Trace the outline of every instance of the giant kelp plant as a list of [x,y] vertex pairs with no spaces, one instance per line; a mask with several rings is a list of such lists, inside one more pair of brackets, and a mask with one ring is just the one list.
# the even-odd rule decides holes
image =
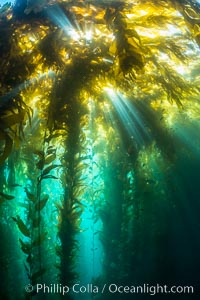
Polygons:
[[[190,285],[194,286],[194,294],[180,295],[186,300],[197,296],[200,259],[199,179],[200,161],[199,117],[200,113],[199,93],[200,73],[199,61],[200,53],[200,5],[198,0],[118,0],[36,0],[17,0],[0,6],[0,208],[0,299],[58,299],[64,296],[58,291],[37,291],[37,284],[67,286],[92,284],[100,287],[111,284],[126,286],[149,284]],[[149,295],[112,293],[105,289],[105,293],[67,293],[64,297],[68,299],[147,299]],[[160,300],[160,294],[153,296]]]

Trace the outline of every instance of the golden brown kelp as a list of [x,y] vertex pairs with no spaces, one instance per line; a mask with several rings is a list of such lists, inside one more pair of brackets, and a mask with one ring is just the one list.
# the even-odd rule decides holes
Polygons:
[[171,2],[174,7],[180,11],[180,12],[183,16],[189,29],[197,43],[200,47],[200,30],[199,26],[200,18],[200,4],[195,1],[181,0],[177,0],[173,2]]
[[[0,78],[1,82],[0,103],[0,136],[1,146],[0,163],[2,164],[8,157],[11,153],[12,149],[15,144],[19,145],[20,140],[23,136],[23,128],[26,121],[31,118],[31,110],[28,106],[22,99],[20,92],[26,85],[25,81],[26,81],[28,74],[28,70],[26,67],[26,57],[18,57],[18,50],[16,46],[16,41],[14,33],[16,29],[10,20],[5,18],[5,20],[0,20],[0,26],[1,30],[0,34],[1,38],[4,37],[3,41],[0,41],[1,53],[0,63],[1,69]],[[7,13],[7,18],[12,11],[9,10]]]
[[[39,22],[43,23],[47,30],[47,34],[37,37],[42,39],[36,48],[26,48],[30,42],[24,40],[23,50],[24,54],[17,60],[17,55],[19,48],[13,46],[18,34],[23,38],[23,29],[18,30],[17,25],[14,27],[15,37],[13,35],[12,47],[9,58],[9,63],[5,67],[3,82],[7,82],[13,85],[21,82],[31,74],[36,66],[36,58],[30,52],[34,49],[35,53],[44,57],[38,61],[50,67],[54,66],[63,67],[65,63],[61,54],[67,51],[69,57],[79,56],[79,50],[82,56],[90,57],[93,64],[102,65],[102,58],[114,58],[114,66],[104,63],[105,67],[104,69],[105,75],[120,86],[130,85],[129,81],[134,81],[138,88],[145,89],[146,94],[159,83],[162,88],[166,91],[169,101],[174,101],[180,106],[183,96],[180,91],[187,89],[188,86],[183,83],[183,80],[167,67],[159,63],[158,59],[155,54],[155,51],[167,51],[172,53],[181,59],[185,57],[181,51],[183,48],[169,38],[149,38],[148,35],[144,36],[142,30],[151,27],[166,28],[166,25],[172,24],[172,17],[174,13],[169,4],[160,3],[160,7],[164,8],[161,15],[155,13],[155,4],[152,3],[147,10],[147,14],[143,16],[135,13],[135,19],[126,16],[132,8],[128,4],[118,3],[113,2],[108,4],[103,2],[96,5],[99,11],[91,4],[88,14],[87,22],[93,22],[97,26],[104,29],[103,24],[106,22],[109,31],[113,33],[115,40],[109,48],[102,40],[96,41],[96,47],[92,42],[87,45],[75,43],[75,47],[72,51],[71,41],[66,39],[61,29],[55,29],[46,16],[42,15],[40,21],[38,19],[38,14],[32,10],[31,15],[31,19],[32,25],[35,31],[39,31]],[[74,12],[81,25],[84,20],[79,12],[85,13],[86,9],[82,4],[77,2],[76,7],[71,4],[61,5],[67,17],[70,16],[70,20],[73,24],[72,15]],[[10,152],[13,142],[11,137],[3,132],[1,135],[2,141],[6,142],[2,160],[5,159]],[[146,3],[134,5],[136,11],[145,8]],[[26,24],[25,27],[30,30],[25,17],[18,26],[19,28]],[[10,69],[20,71],[20,76],[9,71]],[[173,74],[174,80],[170,85],[169,80]],[[175,16],[178,22],[182,22],[180,16]],[[22,11],[26,10],[26,5],[24,1],[23,7]],[[152,61],[155,67],[151,67],[150,61]],[[46,6],[41,6],[43,13]],[[158,68],[158,76],[154,75]],[[66,46],[61,46],[61,41]],[[35,38],[31,36],[31,41]],[[49,31],[50,27],[52,32]]]
[[[9,171],[7,182],[17,184],[16,178],[24,178],[19,183],[25,187],[25,198],[19,209],[12,192],[6,186],[1,186],[2,221],[7,216],[13,216],[20,238],[19,246],[27,258],[26,271],[33,285],[42,277],[50,281],[47,272],[43,274],[44,269],[49,269],[43,258],[51,242],[47,240],[47,226],[56,215],[54,235],[58,232],[59,242],[55,237],[57,253],[55,260],[59,268],[54,278],[58,275],[61,283],[71,285],[77,276],[75,269],[77,254],[77,246],[76,235],[79,231],[81,214],[84,207],[80,200],[83,194],[88,195],[88,190],[92,190],[92,205],[96,205],[94,217],[94,221],[101,218],[103,223],[102,238],[105,259],[103,264],[106,281],[115,280],[116,272],[118,281],[129,282],[133,279],[156,278],[161,270],[167,270],[166,279],[168,279],[168,268],[173,266],[174,260],[167,255],[168,223],[168,210],[176,201],[172,198],[178,196],[178,207],[181,208],[181,193],[166,190],[176,188],[173,179],[166,184],[166,176],[174,170],[185,171],[177,166],[177,155],[181,141],[189,130],[176,130],[177,120],[196,122],[199,114],[199,106],[197,98],[199,92],[198,51],[194,40],[199,41],[199,6],[192,1],[100,1],[31,1],[19,0],[13,11],[9,8],[0,17],[0,68],[1,91],[0,140],[1,144],[0,161]],[[92,144],[92,153],[96,153],[99,158],[98,165],[102,189],[103,173],[105,185],[104,189],[105,203],[103,199],[103,191],[94,190],[93,180],[83,179],[83,173],[88,174],[90,166],[84,165],[88,132],[84,127],[88,122],[88,109],[93,100],[97,109],[94,122],[96,127]],[[53,186],[52,182],[59,182],[56,186],[59,190],[55,195],[61,195],[61,201],[46,188]],[[189,141],[182,154],[194,157]],[[194,198],[198,187],[183,189]],[[117,104],[123,105],[124,122],[116,108]],[[55,172],[62,163],[60,181],[56,179]],[[8,203],[14,203],[17,212],[7,210]],[[136,144],[136,132],[143,142]],[[105,111],[112,122],[106,122]],[[132,129],[127,133],[126,124]],[[48,77],[54,77],[54,85]],[[99,217],[96,213],[99,205]],[[93,263],[95,250],[93,246]],[[150,265],[148,271],[145,264]],[[183,229],[179,223],[179,230]]]
[[1,107],[0,128],[0,140],[6,144],[3,147],[2,153],[0,157],[0,163],[2,163],[7,159],[10,154],[11,153],[14,141],[18,143],[19,143],[20,138],[22,138],[23,134],[23,125],[25,121],[27,113],[30,117],[30,112],[28,108],[24,103],[19,100],[19,101],[16,99],[12,99],[14,100],[8,102],[10,103],[5,106],[7,107]]
[[129,29],[127,25],[125,17],[121,11],[121,6],[120,6],[116,8],[107,8],[105,15],[105,20],[108,25],[109,29],[111,29],[115,37],[115,42],[110,49],[110,52],[114,55],[117,60],[115,64],[119,66],[118,75],[122,72],[124,76],[131,73],[134,78],[134,71],[137,71],[143,68],[145,63],[144,55],[139,35],[137,33],[134,28]]

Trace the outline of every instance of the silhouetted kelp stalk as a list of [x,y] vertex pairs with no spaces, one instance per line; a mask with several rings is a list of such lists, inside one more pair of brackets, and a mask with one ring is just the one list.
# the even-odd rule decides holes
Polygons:
[[[118,143],[118,137],[114,131],[110,130],[109,134],[107,134],[107,141],[104,147],[104,159],[100,163],[102,170],[102,178],[104,182],[104,186],[103,190],[104,196],[104,201],[101,203],[97,201],[97,208],[98,214],[102,222],[103,226],[102,231],[100,234],[100,239],[102,243],[104,249],[103,272],[106,282],[111,282],[115,279],[115,283],[117,279],[116,274],[119,263],[119,252],[121,231],[122,213],[123,191],[123,177],[122,173],[123,165],[123,157],[120,146]],[[98,152],[98,145],[97,150]]]
[[60,279],[63,284],[67,283],[71,284],[75,279],[74,266],[75,255],[77,247],[76,246],[77,241],[75,236],[79,229],[79,218],[83,208],[79,199],[83,193],[84,187],[83,173],[85,168],[84,163],[84,156],[80,155],[85,151],[85,135],[83,128],[87,120],[87,99],[84,95],[83,89],[91,91],[91,83],[94,76],[98,76],[103,69],[107,70],[107,63],[101,62],[98,66],[94,63],[94,59],[100,59],[93,53],[89,51],[87,57],[83,56],[81,57],[74,55],[71,65],[66,67],[64,72],[56,82],[52,92],[51,101],[49,108],[49,124],[50,130],[54,135],[62,129],[65,133],[66,137],[64,146],[65,150],[62,161],[63,169],[63,179],[64,197],[63,204],[59,206],[60,216],[59,230],[58,235],[60,239],[61,243],[58,247],[58,253],[61,259],[60,272]]
[[[61,176],[64,194],[63,197],[63,201],[57,205],[59,217],[58,230],[58,235],[60,242],[57,244],[56,249],[57,254],[60,258],[60,264],[58,265],[59,273],[59,281],[63,284],[72,285],[77,277],[75,270],[75,261],[77,253],[78,247],[78,243],[76,237],[76,235],[79,231],[80,216],[82,211],[82,206],[80,202],[80,198],[82,194],[83,184],[80,178],[83,169],[82,160],[80,156],[79,157],[80,151],[79,144],[78,144],[81,139],[81,135],[78,128],[70,128],[71,132],[69,131],[68,135],[68,139],[71,138],[74,140],[66,140],[67,147],[66,148],[66,154],[64,154],[62,160],[63,172]],[[69,295],[66,296],[70,299]]]
[[[19,1],[19,11],[13,17],[5,13],[6,23],[0,18],[0,38],[6,39],[3,47],[0,39],[0,48],[3,58],[0,63],[1,69],[2,94],[7,94],[31,76],[38,63],[38,71],[42,65],[64,69],[64,78],[59,78],[61,83],[53,96],[54,100],[48,106],[48,101],[42,102],[37,106],[40,110],[44,103],[51,112],[50,124],[52,136],[61,137],[64,130],[66,153],[63,157],[63,179],[64,197],[62,205],[58,204],[59,232],[58,254],[61,259],[60,276],[63,285],[73,281],[76,252],[75,234],[79,229],[79,219],[82,208],[79,200],[82,194],[82,176],[86,168],[82,164],[84,160],[82,156],[84,141],[82,129],[84,112],[80,92],[86,89],[92,93],[101,93],[108,83],[133,95],[133,101],[138,100],[135,106],[144,118],[156,145],[154,149],[150,142],[145,152],[125,148],[126,155],[112,155],[108,150],[109,163],[103,167],[105,179],[105,202],[100,215],[104,223],[103,238],[105,246],[105,262],[109,256],[112,260],[110,270],[115,270],[117,262],[125,260],[126,265],[123,269],[124,275],[119,273],[118,278],[133,278],[141,275],[146,268],[140,268],[144,256],[146,262],[153,262],[149,245],[157,246],[163,250],[163,241],[168,234],[160,213],[157,221],[154,206],[154,199],[164,201],[166,188],[160,190],[165,192],[160,195],[157,190],[157,182],[150,171],[152,164],[139,161],[146,158],[147,153],[150,157],[161,150],[167,161],[176,163],[176,157],[171,154],[174,149],[170,134],[166,136],[165,123],[154,118],[160,106],[160,119],[171,119],[171,125],[175,118],[171,108],[175,103],[181,111],[191,95],[196,95],[199,89],[186,80],[188,74],[180,76],[179,64],[190,63],[194,66],[197,54],[190,61],[190,54],[196,46],[192,41],[193,36],[199,44],[199,5],[193,1],[143,1],[135,3],[120,1],[87,1],[87,7],[80,1],[72,2],[60,1],[64,15],[74,16],[81,29],[76,31],[84,36],[83,25],[85,18],[94,25],[94,38],[88,41],[83,36],[79,41],[63,34],[64,29],[52,25],[43,15],[43,5],[37,15],[37,6],[27,7],[27,1]],[[2,114],[0,118],[0,140],[4,146],[1,152],[0,162],[4,163],[11,154],[14,143],[18,143],[23,134],[22,126],[31,113],[17,96],[10,101],[2,97]],[[54,179],[51,174],[51,163],[45,165],[44,161],[49,150],[46,146],[44,151],[36,153],[39,162],[36,178],[31,180],[31,186],[27,186],[25,190],[30,210],[25,208],[27,217],[29,211],[37,212],[36,232],[35,237],[42,236],[40,225],[43,221],[41,217],[42,205],[46,206],[48,196],[42,195],[42,179]],[[25,249],[31,245],[30,238],[33,219],[24,220],[21,214],[14,219],[24,237],[21,246]],[[23,47],[20,39],[29,32],[40,32],[26,41],[30,48]],[[10,194],[2,188],[3,205],[8,203]],[[42,237],[40,237],[33,253],[41,253]],[[30,277],[42,267],[42,254],[35,271],[28,270]],[[108,148],[117,149],[114,153],[121,153],[113,139]],[[127,257],[123,256],[123,246],[133,249]],[[112,259],[110,253],[112,245],[117,245]],[[134,211],[130,221],[126,220],[129,211]],[[130,268],[133,264],[138,270],[134,275]],[[174,5],[181,11],[182,16],[172,9]],[[110,220],[107,218],[109,207],[113,213]],[[156,232],[160,225],[159,219],[163,226],[160,233]],[[130,168],[126,154],[130,156],[132,165]],[[132,227],[134,231],[126,232],[126,226]],[[34,41],[38,39],[42,40],[37,47]],[[146,223],[153,224],[146,232]],[[13,172],[13,164],[10,159],[9,166]],[[107,234],[111,234],[111,241],[107,241]],[[119,160],[123,162],[125,169],[120,166]],[[192,33],[184,29],[186,24]],[[62,41],[64,46],[60,46],[58,40]],[[144,241],[147,235],[148,246]],[[27,97],[27,106],[31,100]],[[125,145],[129,145],[128,136]],[[116,232],[120,233],[120,237],[116,237]],[[166,106],[166,99],[171,104]],[[175,23],[180,27],[178,32]],[[112,196],[109,189],[111,183]],[[162,162],[163,156],[157,162]],[[47,168],[47,174],[42,173]],[[110,275],[106,271],[106,278]],[[109,34],[114,37],[107,38]],[[103,122],[99,117],[98,122]],[[144,100],[145,104],[139,104]],[[162,263],[158,263],[159,269]]]
[[[134,175],[133,179],[134,184],[133,205],[132,209],[131,226],[132,234],[129,235],[128,242],[128,246],[134,251],[127,253],[127,259],[126,274],[129,274],[127,280],[130,278],[139,283],[143,280],[150,280],[155,283],[159,277],[159,272],[161,272],[162,268],[166,270],[165,279],[169,281],[169,269],[174,267],[168,262],[164,262],[167,257],[168,229],[170,218],[170,210],[172,213],[172,204],[169,198],[167,180],[168,173],[173,164],[166,160],[155,143],[153,143],[146,148],[140,151],[134,170]],[[156,249],[163,249],[159,254]],[[146,269],[146,264],[149,267]],[[142,240],[140,236],[144,237]]]
[[[12,192],[8,187],[8,171],[7,164],[5,161],[0,167],[0,201],[0,235],[1,239],[0,256],[0,266],[1,264],[0,273],[1,280],[0,285],[0,299],[10,299],[13,294],[15,289],[19,283],[19,276],[17,275],[14,280],[11,271],[14,266],[18,271],[18,266],[16,263],[16,258],[18,258],[18,252],[15,246],[17,245],[16,240],[15,232],[12,226],[12,222],[10,222],[10,215],[12,215],[16,199]],[[11,282],[11,288],[8,287]]]
[[[57,254],[60,258],[59,271],[59,277],[60,283],[70,285],[74,282],[77,277],[75,270],[75,260],[78,248],[76,235],[79,231],[79,221],[82,210],[82,206],[80,202],[80,198],[83,190],[83,185],[81,177],[84,167],[81,156],[81,152],[84,146],[84,134],[81,129],[85,112],[84,106],[82,106],[79,93],[85,79],[85,76],[89,75],[85,68],[88,69],[88,64],[84,65],[84,61],[75,61],[75,65],[71,68],[67,69],[61,80],[56,82],[52,97],[52,101],[50,105],[50,118],[49,123],[52,133],[62,129],[65,133],[64,143],[63,144],[65,151],[61,160],[63,168],[62,170],[63,174],[61,175],[64,192],[62,204],[57,204],[59,214],[58,235],[60,242],[56,248]],[[70,295],[66,296],[70,299]]]
[[[98,214],[99,210],[104,201],[104,191],[103,172],[101,164],[105,153],[100,151],[105,148],[105,132],[102,127],[99,129],[99,121],[102,117],[101,104],[103,103],[98,103],[98,99],[94,98],[94,99],[88,96],[87,107],[88,105],[88,121],[84,129],[85,136],[86,136],[84,156],[83,156],[85,167],[84,173],[82,177],[86,187],[84,191],[82,204],[84,204],[85,212],[84,219],[82,220],[85,225],[85,229],[82,224],[81,230],[86,232],[86,239],[88,236],[87,249],[88,257],[84,258],[88,260],[88,266],[84,267],[86,272],[88,269],[88,281],[93,283],[98,279],[96,278],[101,273],[103,256],[102,249],[99,237],[102,227],[102,223]],[[82,279],[84,282],[84,273]]]
[[[97,207],[98,215],[101,219],[103,224],[102,232],[100,233],[100,237],[104,250],[104,254],[102,276],[96,279],[96,282],[101,284],[104,282],[120,284],[126,284],[135,269],[135,265],[129,265],[130,261],[130,257],[134,256],[134,249],[131,244],[131,240],[134,236],[133,225],[133,221],[135,217],[134,210],[135,185],[134,178],[134,174],[135,158],[131,163],[131,159],[126,152],[122,151],[123,147],[118,143],[115,135],[113,134],[107,140],[107,152],[103,166],[104,190],[104,204],[97,202]],[[114,295],[110,293],[106,295],[106,299],[120,299],[120,295]],[[115,150],[109,143],[115,144]]]
[[[46,271],[46,262],[44,258],[45,244],[45,239],[47,238],[47,234],[44,217],[42,213],[46,205],[49,198],[48,194],[42,192],[42,186],[43,180],[52,179],[54,180],[58,178],[51,174],[51,171],[60,166],[52,163],[56,160],[56,151],[54,147],[49,145],[45,150],[35,150],[29,157],[33,162],[37,159],[34,167],[32,163],[27,165],[28,172],[27,176],[34,171],[35,177],[31,176],[30,182],[24,189],[26,196],[24,218],[18,215],[13,218],[22,236],[19,240],[23,253],[27,256],[26,261],[24,264],[29,281],[34,288],[38,281],[43,282],[43,276]],[[35,288],[30,295],[30,299],[35,293]]]

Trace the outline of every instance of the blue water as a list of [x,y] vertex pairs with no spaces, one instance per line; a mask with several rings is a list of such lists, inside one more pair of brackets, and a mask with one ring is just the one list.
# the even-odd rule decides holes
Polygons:
[[0,6],[2,6],[7,3],[11,3],[12,5],[15,4],[15,0],[8,0],[10,1],[4,0],[0,0]]

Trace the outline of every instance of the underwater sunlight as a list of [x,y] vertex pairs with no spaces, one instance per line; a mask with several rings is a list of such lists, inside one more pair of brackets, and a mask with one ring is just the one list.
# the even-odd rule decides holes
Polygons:
[[150,296],[160,300],[162,295],[167,300],[177,297],[186,300],[199,298],[200,290],[199,280],[200,258],[200,195],[199,191],[200,175],[200,134],[200,69],[199,65],[200,51],[200,1],[190,0],[163,1],[103,0],[16,0],[12,1],[0,1],[0,235],[0,300],[41,300],[45,299],[90,300],[148,300]]

